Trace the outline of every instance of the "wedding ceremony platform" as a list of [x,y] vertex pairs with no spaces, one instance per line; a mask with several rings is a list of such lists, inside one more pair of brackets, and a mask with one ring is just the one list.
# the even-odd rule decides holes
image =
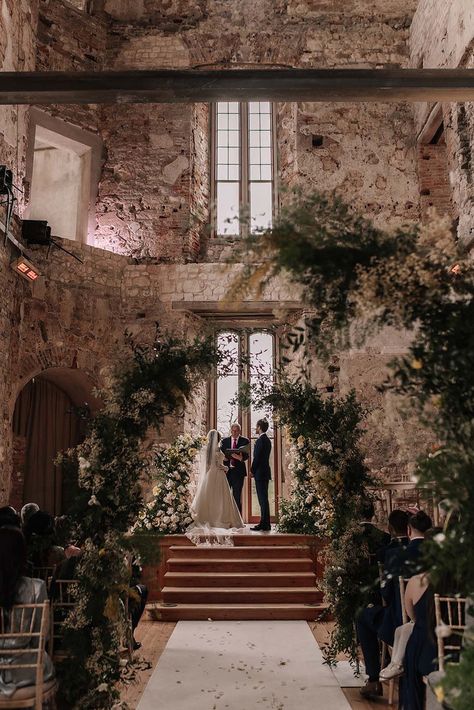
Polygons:
[[195,546],[183,535],[169,535],[160,539],[160,561],[158,565],[144,568],[144,579],[151,592],[149,610],[155,620],[166,621],[195,620],[277,620],[315,620],[323,610],[322,595],[317,586],[323,571],[321,560],[323,541],[313,536],[271,533],[249,533],[232,535],[232,545]]
[[324,707],[333,710],[350,710],[350,705],[339,685],[337,677],[328,666],[323,664],[322,654],[307,623],[300,621],[181,621],[176,626],[137,706],[137,710],[216,710],[241,710],[248,707],[263,710],[312,710],[316,707]]

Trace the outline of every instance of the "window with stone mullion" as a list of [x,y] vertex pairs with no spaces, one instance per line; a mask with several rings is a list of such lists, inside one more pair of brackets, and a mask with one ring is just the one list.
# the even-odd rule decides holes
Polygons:
[[273,125],[272,106],[270,102],[218,102],[214,108],[214,148],[213,153],[214,197],[216,206],[215,233],[222,236],[239,236],[249,231],[256,232],[271,226],[273,217],[274,186]]

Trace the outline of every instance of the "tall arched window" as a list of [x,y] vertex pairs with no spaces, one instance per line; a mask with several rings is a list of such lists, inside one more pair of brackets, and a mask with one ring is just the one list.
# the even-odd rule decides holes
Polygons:
[[[276,350],[276,342],[274,333],[268,330],[242,330],[222,330],[217,336],[219,349],[225,354],[225,363],[212,383],[210,403],[210,426],[216,428],[225,436],[229,433],[231,424],[236,421],[241,424],[242,434],[251,440],[251,453],[257,436],[255,431],[257,420],[266,416],[270,425],[267,433],[272,442],[272,453],[270,462],[272,470],[272,479],[269,491],[270,507],[272,519],[276,520],[278,505],[279,479],[279,462],[280,448],[277,433],[270,414],[252,403],[239,401],[239,392],[248,388],[250,392],[261,391],[263,384],[271,385],[274,378]],[[247,522],[253,522],[259,519],[259,508],[255,490],[249,475],[246,480],[244,499],[244,516]]]
[[238,236],[249,231],[264,229],[272,225],[276,196],[275,186],[276,158],[274,147],[275,126],[273,106],[269,101],[254,102],[218,102],[213,106],[212,121],[213,148],[212,153],[212,189],[215,208],[214,233],[220,236]]

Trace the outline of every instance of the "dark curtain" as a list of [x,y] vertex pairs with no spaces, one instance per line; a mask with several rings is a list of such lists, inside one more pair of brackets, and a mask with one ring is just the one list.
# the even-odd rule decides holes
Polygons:
[[35,378],[26,385],[20,394],[16,403],[13,421],[13,433],[26,437],[26,454],[24,478],[23,503],[35,502],[43,509],[54,515],[62,514],[62,479],[61,468],[53,463],[58,453],[78,443],[81,437],[81,423],[67,394],[52,383],[42,378]]

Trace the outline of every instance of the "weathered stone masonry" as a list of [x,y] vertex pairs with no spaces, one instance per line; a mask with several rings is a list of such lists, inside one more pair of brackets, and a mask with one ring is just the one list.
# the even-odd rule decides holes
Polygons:
[[[104,143],[93,246],[66,244],[84,259],[84,266],[55,251],[47,262],[43,248],[30,250],[43,275],[33,288],[8,268],[17,251],[0,243],[0,491],[4,501],[17,484],[12,456],[21,459],[21,451],[12,451],[11,418],[18,391],[34,375],[51,367],[77,367],[99,385],[106,382],[108,369],[121,355],[126,327],[138,337],[149,337],[158,319],[165,327],[192,334],[206,327],[198,315],[175,307],[177,302],[215,302],[222,297],[230,278],[220,260],[229,254],[229,243],[210,236],[209,139],[209,108],[205,106],[160,105],[94,106],[44,106],[50,114],[99,135]],[[442,0],[304,0],[172,0],[167,3],[97,0],[87,3],[88,13],[63,0],[5,0],[0,18],[0,67],[7,70],[85,70],[206,66],[233,67],[259,64],[318,67],[473,66],[474,10],[468,0],[454,0],[449,5]],[[280,187],[298,185],[315,190],[335,189],[362,212],[384,226],[418,219],[430,202],[442,210],[452,207],[462,240],[469,242],[474,217],[472,175],[474,116],[472,104],[443,105],[446,148],[417,143],[433,107],[428,105],[299,103],[277,105],[278,178]],[[331,371],[315,371],[315,377],[343,392],[355,386],[365,403],[373,407],[367,449],[372,466],[393,480],[409,474],[417,448],[417,429],[402,421],[391,398],[378,394],[376,386],[385,375],[387,361],[407,347],[405,335],[387,331],[362,350],[339,354]],[[29,195],[25,177],[29,110],[25,107],[1,107],[0,112],[0,161],[12,168],[19,188],[18,213],[20,217]],[[203,397],[197,397],[189,412],[167,430],[189,429],[206,415]],[[295,298],[284,284],[275,284],[264,297],[270,301]]]

